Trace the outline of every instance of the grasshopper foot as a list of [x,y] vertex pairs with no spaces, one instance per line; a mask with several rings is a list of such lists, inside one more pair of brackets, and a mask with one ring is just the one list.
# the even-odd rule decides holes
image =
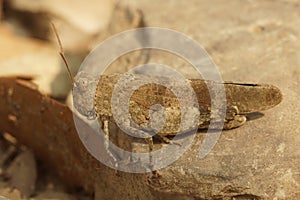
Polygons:
[[246,120],[247,120],[245,115],[243,115],[239,114],[239,111],[237,106],[232,106],[227,109],[226,118],[225,120],[223,129],[231,129],[239,127],[245,124]]
[[234,118],[230,120],[225,122],[224,125],[224,129],[231,129],[239,127],[243,125],[244,123],[245,125],[246,119],[247,121],[246,116],[242,115],[237,115],[235,116],[234,117]]

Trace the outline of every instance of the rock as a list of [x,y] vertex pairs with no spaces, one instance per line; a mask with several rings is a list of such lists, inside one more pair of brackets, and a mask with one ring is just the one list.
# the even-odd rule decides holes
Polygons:
[[37,176],[37,172],[35,159],[33,153],[28,150],[27,150],[18,155],[12,162],[9,167],[7,171],[7,176],[9,177],[10,181],[9,180],[11,188],[15,188],[21,192],[22,196],[29,197],[34,194],[35,190],[35,184]]
[[[63,43],[64,50],[73,54],[90,50],[108,37],[123,31],[141,26],[141,13],[133,8],[129,7],[127,3],[115,3],[115,0],[93,0],[88,3],[77,1],[63,0],[65,1],[53,1],[49,2],[44,0],[35,1],[29,0],[24,1],[14,0],[9,2],[8,6],[9,8],[8,19],[12,19],[24,25],[22,27],[29,35],[44,39],[49,39],[56,43],[56,38],[53,33],[50,26],[50,20],[55,24],[60,37]],[[31,21],[30,26],[24,18]],[[80,17],[78,17],[78,13],[80,13]]]
[[[201,134],[197,135],[199,141],[177,161],[168,167],[160,171],[162,176],[157,183],[153,182],[149,184],[162,197],[166,198],[176,194],[176,198],[184,197],[205,199],[218,198],[297,199],[300,195],[300,173],[299,133],[300,127],[298,122],[300,111],[299,103],[300,65],[299,55],[300,45],[299,38],[300,32],[297,28],[300,21],[298,9],[300,1],[259,1],[243,2],[234,0],[225,4],[221,0],[207,1],[165,1],[155,4],[151,1],[129,1],[143,12],[145,22],[148,26],[165,27],[180,31],[190,36],[206,48],[218,66],[224,80],[241,82],[268,83],[278,86],[284,94],[284,101],[274,109],[264,112],[265,116],[255,120],[250,121],[243,127],[228,131],[224,131],[217,144],[207,157],[199,160],[198,156],[200,145],[206,135]],[[172,60],[157,56],[163,62],[172,64]]]
[[19,191],[16,189],[11,190],[11,188],[1,188],[0,191],[0,199],[3,200],[7,200],[11,199],[16,200],[21,200],[22,198],[21,199],[21,195],[20,191]]
[[[85,48],[87,43],[93,36],[106,29],[110,19],[111,13],[114,7],[114,1],[106,0],[94,0],[87,2],[65,0],[63,1],[48,1],[42,0],[36,1],[28,0],[24,1],[14,0],[9,2],[9,5],[12,11],[21,12],[26,15],[32,14],[37,16],[41,13],[56,24],[59,33],[64,45],[65,51],[82,51],[81,48]],[[34,28],[29,25],[26,28],[30,30],[37,29],[41,30],[46,29],[52,36],[49,21],[48,23],[39,23],[37,22],[43,18],[39,17],[36,17],[32,19],[31,24],[37,24]],[[56,38],[52,37],[52,40],[56,42]],[[22,17],[15,20],[21,21]],[[80,18],[78,15],[80,12]]]
[[93,41],[91,45],[91,50],[101,43],[103,41],[108,38],[113,36],[118,33],[128,30],[137,28],[145,26],[144,25],[144,23],[142,14],[139,10],[134,7],[129,6],[128,3],[120,2],[115,6],[115,7],[113,11],[109,22],[107,27],[103,32],[99,32]]
[[0,75],[18,75],[29,76],[33,78],[35,83],[38,84],[41,89],[48,94],[55,97],[65,97],[69,91],[71,87],[70,80],[67,73],[65,67],[62,62],[58,52],[58,48],[49,43],[34,39],[19,37],[6,26],[2,25],[0,27],[0,45],[6,47],[5,51],[0,51]]
[[[56,16],[63,19],[73,25],[73,26],[77,27],[85,32],[94,34],[94,33],[99,31],[105,29],[108,23],[112,10],[114,6],[114,1],[102,0],[92,0],[87,3],[83,3],[80,1],[73,1],[67,0],[59,1],[55,0],[50,2],[43,0],[34,1],[30,0],[23,1],[17,0],[13,0],[9,3],[14,9],[36,13],[41,12],[49,14],[51,16]],[[80,17],[78,17],[77,13],[80,13]]]

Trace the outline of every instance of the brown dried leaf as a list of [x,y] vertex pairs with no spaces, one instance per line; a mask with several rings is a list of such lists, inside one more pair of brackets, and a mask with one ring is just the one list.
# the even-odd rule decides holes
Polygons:
[[[36,156],[43,160],[56,170],[67,183],[71,185],[84,187],[88,191],[93,191],[95,168],[101,168],[100,164],[86,151],[79,138],[76,131],[73,120],[73,115],[68,107],[40,93],[37,89],[36,85],[25,79],[14,77],[2,77],[0,80],[0,131],[8,132],[15,136],[19,142],[24,144],[32,148]],[[14,116],[15,122],[11,121],[9,116]]]

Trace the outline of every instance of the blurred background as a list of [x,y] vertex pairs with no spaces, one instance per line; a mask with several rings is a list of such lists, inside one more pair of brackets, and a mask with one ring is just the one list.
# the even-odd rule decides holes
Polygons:
[[[74,76],[81,63],[85,57],[95,46],[108,37],[114,34],[125,30],[142,26],[142,17],[140,11],[130,6],[126,2],[111,0],[91,0],[87,1],[73,0],[56,0],[52,1],[44,0],[15,0],[0,0],[0,76],[18,76],[30,78],[39,88],[44,93],[64,103],[71,90],[72,85],[65,66],[59,54],[60,48],[51,25],[51,21],[55,26],[62,42],[64,52]],[[0,195],[12,199],[19,199],[33,197],[36,199],[93,199],[93,194],[85,193],[82,189],[70,188],[60,181],[55,172],[44,163],[36,159],[32,152],[26,147],[18,143],[14,137],[7,133],[1,134],[0,159],[1,170],[0,185]],[[19,165],[24,166],[19,169]]]
[[66,69],[59,55],[59,49],[58,44],[50,23],[51,22],[55,25],[63,46],[67,59],[74,74],[87,54],[97,45],[109,36],[128,29],[142,26],[141,13],[124,2],[111,0],[90,0],[85,3],[77,0],[52,1],[40,0],[12,1],[8,0],[1,3],[1,35],[0,40],[1,50],[0,67],[1,65],[0,75],[28,75],[34,77],[34,80],[45,93],[57,98],[65,98],[71,87],[67,79]]

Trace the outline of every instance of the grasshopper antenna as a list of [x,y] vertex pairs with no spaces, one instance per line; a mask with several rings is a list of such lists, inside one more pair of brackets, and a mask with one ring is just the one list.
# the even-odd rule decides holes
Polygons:
[[55,34],[60,50],[59,55],[60,53],[61,58],[62,58],[64,63],[66,67],[70,78],[73,86],[74,84],[74,78],[71,72],[70,68],[66,59],[64,53],[61,41],[56,28],[53,22],[51,22],[51,24],[53,31]]

